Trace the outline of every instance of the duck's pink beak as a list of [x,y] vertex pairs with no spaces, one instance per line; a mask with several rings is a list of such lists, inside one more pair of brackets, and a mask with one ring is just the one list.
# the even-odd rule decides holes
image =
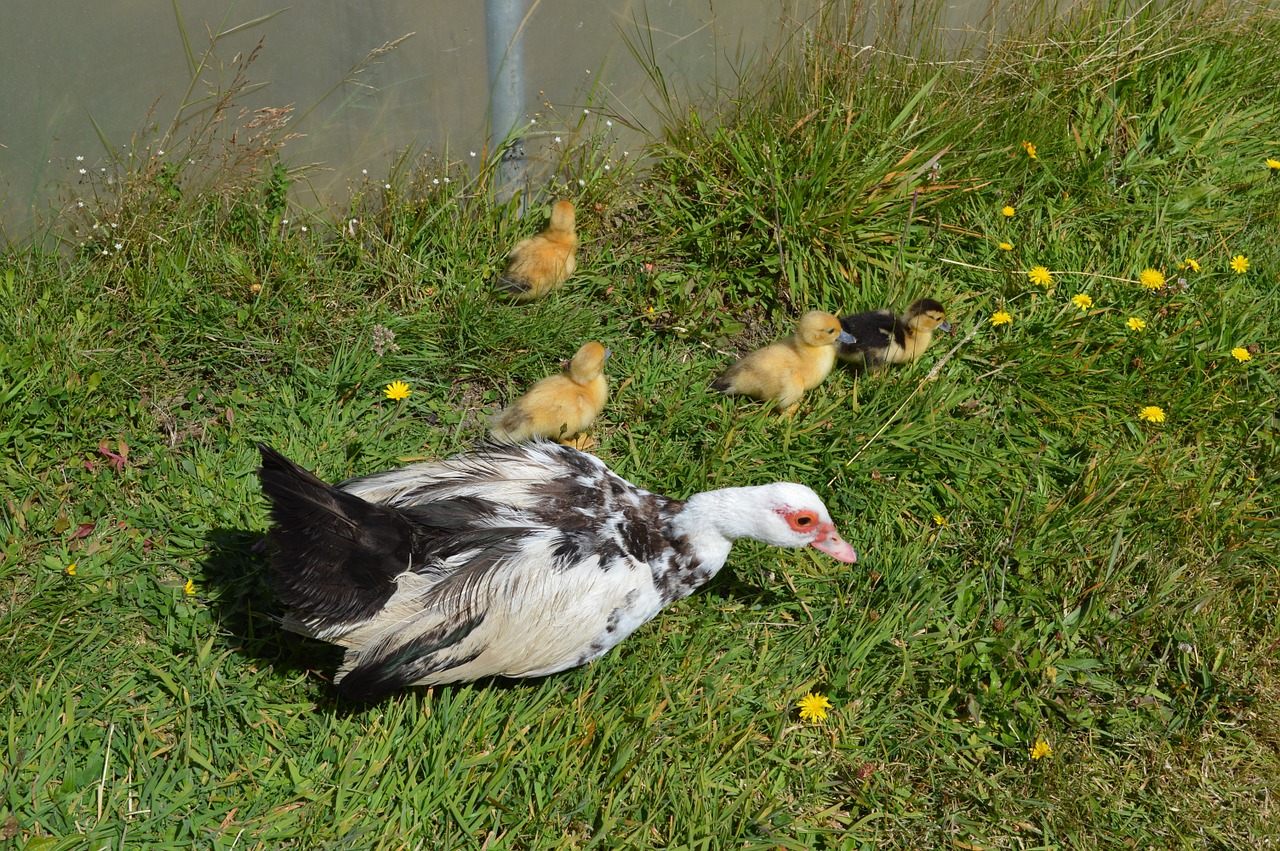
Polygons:
[[850,544],[844,541],[832,525],[825,525],[819,529],[819,536],[812,542],[811,546],[830,555],[834,558],[845,563],[857,563],[857,553]]

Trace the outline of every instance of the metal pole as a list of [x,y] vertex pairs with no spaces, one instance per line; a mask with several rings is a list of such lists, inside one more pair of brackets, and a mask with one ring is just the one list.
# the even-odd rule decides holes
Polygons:
[[[522,189],[526,168],[522,127],[516,126],[523,122],[526,89],[523,56],[523,35],[518,33],[526,15],[526,0],[485,0],[487,60],[490,86],[489,121],[490,149],[497,151],[504,141],[508,143],[502,150],[496,188],[498,201],[505,202]],[[521,193],[519,215],[523,214],[527,201],[527,193]]]

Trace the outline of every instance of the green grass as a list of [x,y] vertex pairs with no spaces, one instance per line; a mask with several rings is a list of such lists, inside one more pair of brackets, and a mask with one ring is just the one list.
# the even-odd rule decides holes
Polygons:
[[[643,174],[601,167],[608,154],[589,136],[560,165],[580,209],[580,270],[560,294],[528,307],[495,302],[486,285],[512,242],[538,226],[490,200],[486,175],[442,159],[398,162],[390,190],[362,185],[346,209],[311,213],[284,200],[290,174],[262,144],[214,187],[140,156],[121,158],[119,188],[55,223],[47,241],[10,247],[0,260],[0,436],[3,491],[0,621],[0,836],[24,848],[1260,848],[1279,839],[1280,699],[1280,488],[1279,177],[1264,161],[1280,155],[1273,68],[1280,66],[1280,22],[1274,9],[1215,4],[1125,17],[1115,6],[1017,30],[960,63],[909,62],[897,50],[849,51],[860,22],[827,18],[816,36],[716,109],[677,107]],[[595,665],[538,681],[405,691],[374,707],[343,707],[330,693],[336,651],[280,631],[267,582],[254,441],[268,441],[332,481],[471,446],[490,411],[594,337],[611,346],[612,399],[595,431],[600,457],[642,487],[681,496],[710,487],[791,479],[814,485],[861,556],[858,566],[742,542],[710,589],[679,603]],[[914,366],[871,378],[839,370],[787,420],[707,390],[734,354],[787,331],[799,310],[899,307],[923,294],[943,300],[957,329]],[[812,689],[834,703],[825,724],[801,724],[794,703]],[[1146,292],[1136,280],[1152,267],[1176,286]],[[1051,287],[1033,286],[1024,271],[1041,264],[1055,274]],[[404,379],[414,394],[391,404],[380,389]],[[376,327],[394,331],[396,348],[375,351]],[[1168,412],[1162,425],[1138,419],[1147,404]],[[1051,758],[1029,758],[1037,739],[1052,746]]]

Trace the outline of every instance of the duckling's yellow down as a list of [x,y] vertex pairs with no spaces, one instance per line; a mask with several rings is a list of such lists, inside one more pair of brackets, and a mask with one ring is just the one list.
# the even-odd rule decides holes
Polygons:
[[582,346],[562,372],[540,380],[526,393],[494,417],[491,426],[491,436],[496,442],[517,443],[539,437],[546,437],[569,443],[573,437],[586,430],[604,408],[608,394],[607,379],[603,374],[604,363],[610,352],[601,343],[592,341]]
[[576,266],[576,253],[579,242],[575,229],[575,209],[571,202],[562,199],[553,206],[549,227],[540,233],[517,243],[510,252],[508,266],[497,282],[497,288],[511,296],[515,301],[526,301],[542,297],[561,285],[573,272]]
[[728,395],[747,395],[772,403],[779,409],[790,409],[798,403],[805,392],[819,385],[833,369],[837,342],[852,342],[854,338],[843,331],[835,315],[821,311],[810,311],[802,316],[794,334],[745,356],[732,366],[712,384],[713,388]]

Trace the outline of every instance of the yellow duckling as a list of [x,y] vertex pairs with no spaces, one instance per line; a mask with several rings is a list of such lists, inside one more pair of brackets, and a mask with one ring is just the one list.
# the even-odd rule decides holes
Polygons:
[[526,393],[496,415],[491,424],[491,439],[501,443],[518,443],[539,437],[548,437],[582,449],[595,442],[582,434],[602,411],[608,396],[607,378],[603,375],[604,363],[612,352],[594,340],[583,345],[560,373],[540,380]]
[[744,356],[712,383],[712,388],[728,395],[747,395],[772,403],[789,414],[794,412],[805,391],[815,388],[827,377],[835,363],[837,343],[853,344],[856,337],[841,329],[840,321],[833,315],[822,311],[811,311],[801,316],[795,334]]
[[885,368],[888,364],[905,364],[917,360],[931,343],[934,330],[951,331],[943,306],[936,300],[925,298],[914,301],[900,318],[890,308],[850,315],[840,319],[842,328],[856,338],[856,343],[842,344],[836,348],[841,360],[875,371]]
[[549,227],[540,233],[517,243],[510,252],[508,265],[504,273],[497,279],[496,288],[517,301],[528,301],[542,297],[561,285],[572,273],[576,266],[576,253],[579,241],[575,231],[575,211],[573,203],[562,199],[553,206]]

